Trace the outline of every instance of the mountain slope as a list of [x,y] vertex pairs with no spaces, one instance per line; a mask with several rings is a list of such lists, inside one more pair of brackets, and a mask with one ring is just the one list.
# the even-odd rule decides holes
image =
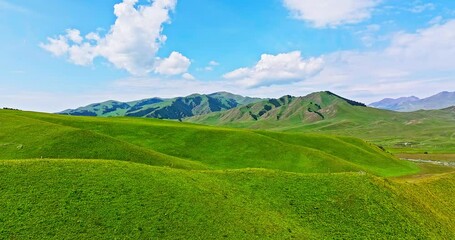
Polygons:
[[125,103],[111,100],[106,102],[93,104],[76,109],[72,109],[66,110],[60,113],[65,115],[86,116],[102,116],[106,117],[113,116],[124,116],[141,117],[165,119],[177,119],[214,112],[231,109],[240,105],[247,104],[261,100],[261,99],[245,97],[225,92],[220,92],[206,95],[195,94],[184,97],[168,99],[153,98]]
[[326,92],[320,92],[301,97],[285,96],[281,98],[268,100],[235,108],[227,111],[192,117],[184,120],[195,123],[241,128],[260,129],[289,132],[311,132],[347,135],[362,138],[383,146],[392,151],[403,152],[432,152],[449,153],[455,151],[455,143],[453,139],[455,135],[455,112],[449,108],[442,110],[421,111],[406,113],[385,110],[368,107],[352,101],[348,101],[332,93]]
[[419,110],[430,110],[441,109],[446,108],[451,106],[455,106],[455,92],[449,92],[445,91],[429,97],[427,98],[421,99],[414,97],[391,99],[390,98],[384,99],[378,102],[372,103],[369,106],[377,108],[397,111],[406,112],[414,111]]
[[289,122],[316,122],[333,116],[337,113],[335,107],[339,104],[346,104],[352,106],[365,107],[364,104],[343,98],[333,93],[328,92],[321,92],[313,93],[303,97],[284,96],[278,99],[271,99],[238,107],[228,111],[199,116],[187,119],[186,121],[202,123],[216,123],[221,124],[225,123],[238,122],[272,121]]
[[111,100],[104,102],[91,104],[87,106],[78,108],[74,110],[70,109],[60,112],[60,114],[68,115],[81,116],[124,116],[128,109],[132,107],[130,104]]

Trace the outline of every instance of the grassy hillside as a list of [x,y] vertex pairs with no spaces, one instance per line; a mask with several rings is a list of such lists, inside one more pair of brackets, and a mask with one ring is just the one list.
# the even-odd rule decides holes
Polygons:
[[206,168],[218,169],[265,168],[304,173],[353,172],[363,171],[382,176],[394,176],[415,173],[419,170],[413,163],[399,160],[375,146],[356,139],[314,134],[304,135],[275,134],[248,130],[220,128],[168,121],[131,118],[107,118],[75,117],[15,111],[0,111],[0,136],[0,159],[51,158],[82,158],[128,160],[153,165],[195,169]]
[[54,158],[108,159],[112,159],[137,162],[160,166],[171,166],[179,168],[196,169],[207,168],[203,164],[174,157],[160,153],[151,149],[142,148],[130,143],[91,131],[83,129],[66,126],[28,117],[35,115],[14,111],[0,111],[0,159]]
[[119,117],[109,118],[81,117],[6,110],[0,110],[0,238],[17,239],[31,238],[110,239],[116,238],[153,239],[328,239],[336,238],[353,239],[375,238],[382,239],[393,236],[399,239],[451,239],[455,237],[454,208],[451,201],[455,188],[455,175],[453,168],[424,164],[417,164],[398,159],[374,145],[357,138],[318,134],[284,133],[255,130],[224,128],[153,119]]
[[191,171],[157,167],[119,161],[61,160],[22,160],[0,161],[0,237],[14,239],[32,238],[99,239],[127,238],[140,239],[325,239],[341,238],[348,239],[387,239],[392,237],[398,239],[455,239],[454,207],[452,201],[455,183],[454,174],[439,175],[425,180],[400,181],[384,180],[367,174],[351,173],[306,175],[256,169],[209,171]]
[[422,153],[426,151],[433,153],[455,153],[455,112],[453,108],[449,108],[441,110],[423,111],[408,113],[402,113],[366,107],[358,103],[347,100],[328,92],[319,92],[303,97],[294,97],[288,96],[278,99],[273,99],[236,108],[226,111],[189,118],[185,121],[206,124],[242,128],[263,129],[286,132],[314,132],[353,136],[368,140],[380,145],[393,152]]

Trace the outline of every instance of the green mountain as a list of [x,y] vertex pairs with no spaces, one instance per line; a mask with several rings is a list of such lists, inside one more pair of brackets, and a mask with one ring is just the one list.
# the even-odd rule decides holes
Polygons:
[[392,151],[401,152],[441,152],[446,153],[455,151],[455,144],[453,140],[455,125],[455,112],[450,109],[421,111],[406,113],[390,111],[367,107],[363,104],[343,98],[330,92],[318,92],[302,97],[285,96],[278,99],[271,99],[238,107],[230,110],[187,118],[185,121],[203,124],[235,127],[240,128],[262,129],[286,132],[313,132],[345,135],[359,137],[383,146]]
[[275,121],[285,122],[289,121],[310,122],[314,122],[333,117],[337,114],[338,105],[348,105],[352,106],[365,107],[364,104],[343,98],[330,92],[316,92],[303,97],[284,96],[278,99],[270,99],[238,107],[227,111],[206,115],[199,116],[188,119],[188,121],[206,123],[214,122],[219,123],[267,121]]
[[455,237],[454,207],[452,201],[455,185],[453,168],[416,163],[400,160],[372,144],[356,138],[327,135],[318,133],[286,133],[217,127],[143,118],[99,118],[57,115],[7,110],[0,110],[0,237],[10,239],[38,238],[102,239],[125,238],[144,239],[266,239],[362,239],[366,238],[385,239],[391,236],[401,239],[451,239]]
[[61,114],[79,116],[101,116],[105,117],[118,116],[142,117],[164,119],[177,119],[231,109],[238,106],[255,102],[262,100],[262,99],[246,97],[225,92],[220,92],[206,95],[196,94],[184,97],[180,97],[168,99],[153,98],[130,102],[106,101],[108,102],[98,103],[75,109],[70,109],[59,113]]

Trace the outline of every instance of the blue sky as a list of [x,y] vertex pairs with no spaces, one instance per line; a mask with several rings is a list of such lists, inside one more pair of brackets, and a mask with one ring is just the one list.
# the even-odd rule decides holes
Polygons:
[[49,0],[45,2],[36,0],[0,0],[0,106],[16,107],[21,109],[52,112],[109,99],[126,101],[151,97],[169,97],[219,91],[228,91],[245,95],[264,97],[278,97],[285,94],[304,95],[314,91],[330,90],[349,98],[367,103],[387,97],[415,95],[423,97],[445,90],[455,91],[455,1],[339,0],[277,0],[255,1],[227,0],[160,0],[150,1],[121,0],[90,1]]

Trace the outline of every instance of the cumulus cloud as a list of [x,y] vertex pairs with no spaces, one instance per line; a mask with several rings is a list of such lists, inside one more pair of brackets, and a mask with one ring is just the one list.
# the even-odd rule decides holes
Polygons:
[[412,12],[415,13],[421,13],[428,10],[433,10],[437,7],[432,3],[425,3],[427,4],[415,5],[408,10]]
[[68,53],[69,47],[70,47],[68,43],[68,38],[69,37],[60,35],[56,38],[48,38],[48,44],[40,44],[41,47],[46,50],[50,52],[55,56],[59,57],[64,55]]
[[303,59],[300,51],[295,51],[293,52],[274,55],[263,54],[257,64],[250,68],[240,68],[224,75],[224,78],[234,80],[239,84],[248,87],[256,87],[266,85],[279,84],[283,84],[296,81],[300,81],[317,73],[323,68],[323,62],[322,58],[317,58]]
[[176,53],[171,54],[170,59],[161,60],[156,57],[157,52],[166,40],[166,36],[162,34],[163,24],[170,21],[169,13],[174,10],[177,0],[156,0],[148,6],[136,6],[139,0],[123,0],[123,2],[114,6],[114,13],[116,17],[116,21],[111,27],[109,32],[103,36],[96,32],[90,32],[83,37],[78,29],[71,29],[67,30],[66,35],[62,35],[52,38],[48,38],[48,42],[40,44],[42,48],[50,52],[56,56],[67,56],[69,61],[75,64],[82,65],[91,65],[96,57],[103,57],[119,69],[123,69],[135,75],[145,75],[153,71],[165,74],[181,74],[184,67],[180,67],[177,69],[170,69],[163,66],[174,60],[188,60],[180,54]]
[[379,0],[320,0],[316,1],[312,0],[283,0],[285,5],[297,19],[300,19],[308,22],[317,28],[334,27],[345,24],[351,24],[358,23],[370,17],[373,10],[381,1]]
[[190,80],[195,80],[196,78],[192,75],[188,73],[185,73],[182,75],[183,79]]
[[178,75],[186,73],[191,63],[191,61],[180,53],[176,52],[172,52],[168,58],[162,59],[157,60],[155,70],[155,72],[160,74],[167,75]]

